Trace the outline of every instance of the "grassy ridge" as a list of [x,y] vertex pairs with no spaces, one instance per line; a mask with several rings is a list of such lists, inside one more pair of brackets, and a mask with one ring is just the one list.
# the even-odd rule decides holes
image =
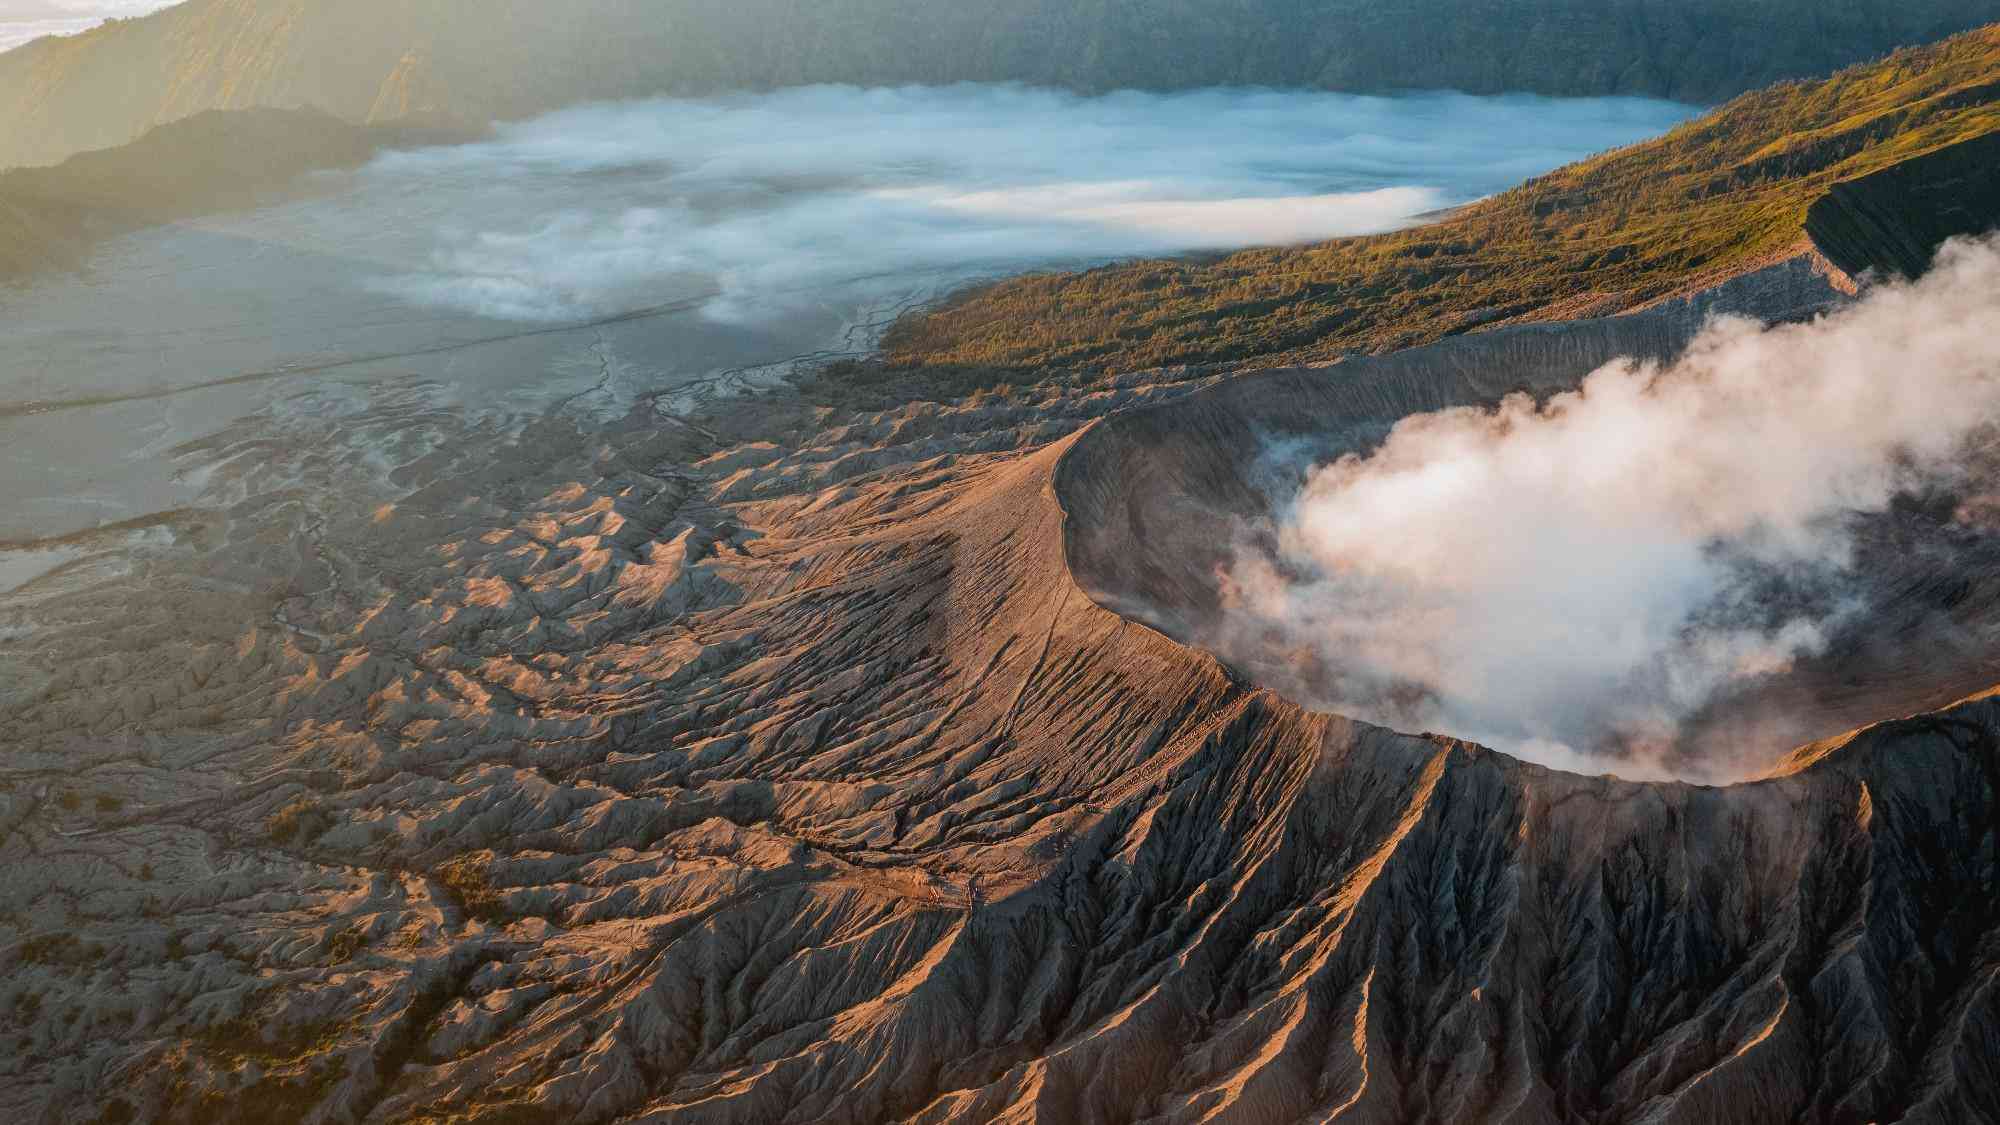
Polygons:
[[1495,323],[1613,314],[1773,258],[1800,244],[1805,210],[1831,185],[1953,142],[2000,131],[2000,24],[1815,80],[1787,83],[1746,95],[1660,138],[1557,170],[1423,228],[1303,247],[1246,251],[1213,261],[1142,261],[1077,273],[1032,275],[977,289],[896,325],[885,340],[883,361],[889,370],[923,370],[979,381],[1055,366],[1109,373],[1180,363],[1301,361],[1405,347]]

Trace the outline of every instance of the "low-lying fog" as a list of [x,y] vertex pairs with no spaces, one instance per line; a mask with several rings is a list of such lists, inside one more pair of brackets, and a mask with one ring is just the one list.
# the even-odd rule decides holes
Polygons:
[[1016,87],[964,86],[939,89],[813,88],[703,101],[655,101],[579,108],[510,130],[494,143],[390,156],[369,173],[379,193],[444,192],[454,201],[431,227],[426,266],[381,282],[416,303],[514,319],[557,321],[645,306],[663,297],[662,279],[700,276],[718,290],[705,312],[719,320],[762,320],[784,310],[906,288],[911,277],[941,271],[954,277],[1062,262],[1307,241],[1396,228],[1423,212],[1493,192],[1583,154],[1660,132],[1685,116],[1683,107],[1655,101],[1427,96],[1388,98],[1246,90],[1083,97]]
[[620,416],[644,393],[678,387],[692,393],[780,372],[792,356],[863,346],[895,310],[971,278],[1055,263],[1306,239],[1391,227],[1578,157],[1665,130],[1691,111],[1662,101],[1215,91],[1088,98],[1022,88],[965,86],[942,89],[803,89],[759,95],[588,106],[505,128],[487,143],[386,154],[359,172],[325,176],[307,201],[141,233],[106,245],[85,271],[0,296],[0,550],[180,506],[232,502],[293,479],[262,452],[276,436],[295,462],[307,446],[375,481],[460,427],[482,425],[480,441],[505,440],[516,420],[555,408],[583,420]]

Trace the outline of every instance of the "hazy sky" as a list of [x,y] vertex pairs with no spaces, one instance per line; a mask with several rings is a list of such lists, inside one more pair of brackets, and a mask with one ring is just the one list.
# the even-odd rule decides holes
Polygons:
[[0,51],[11,49],[40,36],[73,33],[94,26],[106,18],[139,15],[168,6],[178,0],[0,0]]

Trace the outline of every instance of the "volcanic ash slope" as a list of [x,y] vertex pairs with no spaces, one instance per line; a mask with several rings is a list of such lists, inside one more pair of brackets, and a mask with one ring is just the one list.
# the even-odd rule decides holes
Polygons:
[[[1130,477],[1144,434],[1163,425],[1195,449],[1237,433],[1247,392],[1163,374],[1090,393],[1055,391],[845,418],[792,447],[736,442],[644,416],[582,442],[527,441],[502,466],[454,473],[320,539],[332,593],[303,582],[187,684],[148,683],[144,659],[51,683],[0,711],[44,771],[6,795],[9,1036],[0,1108],[81,1121],[118,1099],[142,1119],[233,1120],[1699,1122],[2000,1120],[2000,948],[1984,829],[1994,808],[1978,764],[1923,724],[1892,723],[1817,746],[1768,781],[1721,789],[1561,775],[1444,737],[1403,735],[1307,710],[1234,678],[1213,658],[1098,604],[1116,568],[1150,566],[1162,534],[1136,496],[1188,482]],[[1616,324],[1491,334],[1399,358],[1274,377],[1364,396],[1384,369],[1403,384],[1393,408],[1577,379],[1609,354],[1676,347],[1702,309],[1681,305]],[[1795,264],[1729,298],[1776,316],[1829,294]],[[101,761],[70,732],[108,679],[144,691],[96,740],[126,749]],[[58,775],[124,794],[118,810],[54,799]],[[1984,699],[1955,713],[2000,722]]]

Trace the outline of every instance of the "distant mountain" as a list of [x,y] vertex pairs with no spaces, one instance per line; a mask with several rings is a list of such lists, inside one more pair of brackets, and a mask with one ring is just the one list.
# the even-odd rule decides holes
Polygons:
[[78,151],[122,144],[153,126],[206,109],[313,105],[353,121],[379,120],[426,108],[478,121],[529,114],[576,100],[823,82],[878,84],[1008,80],[1092,90],[1250,84],[1348,89],[1437,88],[1578,95],[1646,94],[1709,102],[1779,79],[1825,72],[1902,45],[1935,39],[1993,18],[1994,0],[1148,0],[568,0],[192,0],[171,10],[0,54],[0,166],[52,162]]

